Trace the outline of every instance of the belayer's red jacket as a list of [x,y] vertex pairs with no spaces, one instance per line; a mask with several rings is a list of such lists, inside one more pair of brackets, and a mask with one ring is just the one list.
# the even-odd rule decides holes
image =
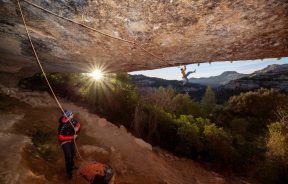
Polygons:
[[[79,131],[80,127],[80,123],[74,118],[71,119],[70,118],[71,124],[68,120],[66,117],[61,117],[59,120],[58,135],[58,139],[60,142],[69,141],[73,140],[73,138],[75,134],[74,128],[78,128]],[[72,126],[71,123],[73,124],[73,128]]]

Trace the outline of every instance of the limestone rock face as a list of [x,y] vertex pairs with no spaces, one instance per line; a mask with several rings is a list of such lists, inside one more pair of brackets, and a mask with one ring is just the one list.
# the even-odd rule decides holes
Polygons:
[[[28,26],[37,51],[46,71],[75,72],[88,71],[92,65],[101,65],[112,71],[132,71],[146,69],[152,69],[188,63],[194,63],[212,61],[257,59],[288,56],[288,0],[283,0],[61,0],[57,1],[47,0],[28,0],[48,10],[111,35],[136,42],[152,53],[167,60],[166,62],[161,61],[144,52],[134,45],[110,38],[56,17],[30,5],[26,1],[20,0]],[[38,71],[20,16],[16,0],[0,0],[0,70],[13,72],[20,70],[24,67],[33,68]]]

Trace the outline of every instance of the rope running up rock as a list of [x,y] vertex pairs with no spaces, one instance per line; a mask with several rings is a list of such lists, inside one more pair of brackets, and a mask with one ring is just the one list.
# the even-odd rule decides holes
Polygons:
[[73,20],[57,14],[40,6],[33,3],[29,1],[25,0],[22,0],[25,2],[35,7],[44,11],[57,17],[65,20],[78,25],[96,32],[104,36],[112,38],[118,40],[134,45],[150,55],[159,60],[169,65],[167,66],[173,66],[168,61],[158,56],[144,48],[139,44],[133,41],[132,41],[117,37],[107,34],[96,29],[81,23],[77,22]]
[[[48,79],[40,61],[37,54],[35,49],[30,35],[28,30],[24,16],[22,10],[19,0],[17,0],[18,5],[22,19],[23,23],[25,27],[26,32],[32,48],[34,54],[38,65],[43,75],[50,90],[58,106],[62,112],[66,117],[69,121],[69,122],[73,128],[74,127],[72,123],[66,115],[65,115],[64,110],[61,105],[55,94],[53,89]],[[77,153],[80,159],[83,160],[78,149],[77,144],[76,146],[76,141],[72,141],[74,142]],[[76,130],[75,133],[76,135]]]

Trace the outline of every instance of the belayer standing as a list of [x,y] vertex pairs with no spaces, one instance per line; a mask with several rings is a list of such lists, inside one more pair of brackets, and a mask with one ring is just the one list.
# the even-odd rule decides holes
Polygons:
[[75,149],[75,144],[74,142],[77,136],[77,132],[79,131],[80,127],[80,123],[73,117],[73,113],[72,112],[68,110],[64,110],[64,114],[63,115],[59,120],[58,135],[58,139],[61,143],[62,148],[64,152],[66,168],[66,171],[68,178],[72,178],[72,172],[75,167],[74,163]]
[[185,85],[188,81],[188,77],[191,73],[195,73],[196,72],[196,68],[194,71],[190,71],[186,73],[186,66],[185,64],[182,68],[181,66],[181,72],[183,81],[183,85]]

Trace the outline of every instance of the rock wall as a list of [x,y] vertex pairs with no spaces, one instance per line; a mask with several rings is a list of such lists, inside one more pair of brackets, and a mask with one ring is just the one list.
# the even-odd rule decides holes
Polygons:
[[[170,66],[176,66],[182,63],[194,63],[212,61],[259,59],[263,58],[282,57],[288,57],[288,0],[63,0],[59,1],[45,0],[28,0],[48,10],[89,26],[108,34],[137,42],[149,51],[160,57],[166,58],[167,62],[160,61],[133,45],[103,36],[94,32],[56,17],[32,6],[22,0],[21,1],[25,17],[37,51],[47,71],[76,72],[88,71],[93,65],[100,65],[111,71],[132,71],[146,69],[152,69]],[[29,43],[22,23],[20,18],[16,0],[0,0],[0,70],[13,71],[26,67],[37,70]]]

